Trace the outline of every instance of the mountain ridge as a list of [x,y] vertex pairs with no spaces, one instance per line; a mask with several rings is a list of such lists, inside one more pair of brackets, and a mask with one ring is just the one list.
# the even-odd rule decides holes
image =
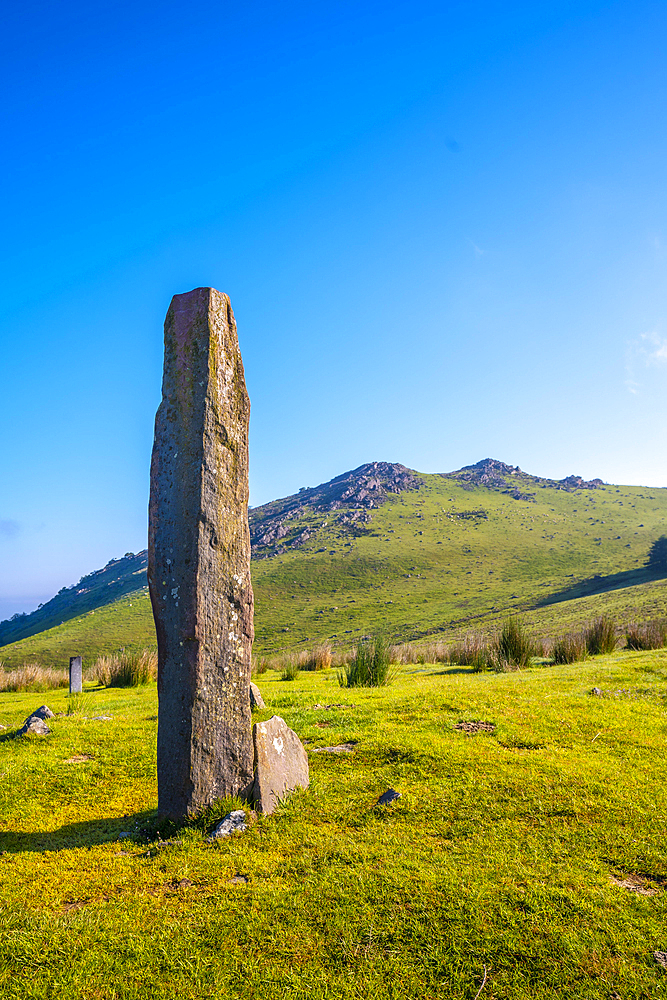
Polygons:
[[[259,643],[275,642],[277,633],[298,629],[315,639],[328,617],[325,609],[314,610],[316,604],[343,592],[364,591],[367,608],[375,600],[370,595],[380,587],[394,588],[404,581],[390,603],[403,605],[403,618],[394,625],[404,635],[430,628],[407,598],[415,579],[434,581],[424,588],[434,602],[432,612],[454,621],[484,613],[483,594],[492,592],[478,579],[481,573],[503,572],[510,583],[526,559],[536,575],[523,604],[532,606],[548,592],[566,592],[572,581],[583,582],[600,568],[603,576],[636,571],[650,541],[655,541],[658,524],[646,524],[647,540],[640,553],[641,531],[635,530],[625,538],[626,557],[619,549],[621,522],[604,545],[605,559],[600,561],[602,538],[592,538],[588,527],[605,521],[590,517],[597,497],[602,504],[612,504],[616,520],[625,511],[660,500],[659,516],[667,491],[630,487],[624,502],[619,488],[572,476],[557,481],[531,475],[493,458],[447,473],[425,475],[398,463],[370,462],[322,484],[249,510],[253,550],[253,580],[257,597],[257,631]],[[0,645],[12,644],[146,589],[146,550],[128,554],[85,576],[32,613],[0,623]],[[559,546],[544,544],[557,535],[531,536],[539,521],[566,532]],[[297,608],[290,601],[308,594],[297,618],[287,610]],[[476,559],[470,546],[473,536],[485,544]],[[522,590],[517,582],[500,601],[509,608],[511,592]],[[297,579],[300,593],[289,596]],[[499,569],[510,560],[513,568]]]

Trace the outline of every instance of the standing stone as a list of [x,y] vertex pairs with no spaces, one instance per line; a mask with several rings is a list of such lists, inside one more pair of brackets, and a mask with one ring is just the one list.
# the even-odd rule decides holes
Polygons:
[[82,656],[70,657],[69,664],[69,694],[82,693]]
[[253,628],[253,594],[250,576],[250,542],[248,524],[248,429],[250,406],[230,298],[211,288],[199,288],[173,297],[165,322],[163,397],[156,416],[150,491],[148,577],[158,642],[158,734],[157,757],[159,815],[176,818],[198,811],[224,796],[249,794],[254,777],[249,690]]
[[267,815],[273,813],[279,801],[297,787],[307,788],[309,784],[309,768],[307,754],[297,735],[289,728],[281,717],[273,716],[270,720],[253,725],[253,736],[255,756],[255,782],[252,796],[256,808]]

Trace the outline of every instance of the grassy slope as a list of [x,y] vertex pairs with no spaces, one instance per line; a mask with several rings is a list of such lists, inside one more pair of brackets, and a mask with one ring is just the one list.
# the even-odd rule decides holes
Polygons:
[[[331,519],[303,549],[252,563],[256,600],[256,649],[258,653],[306,645],[325,638],[344,643],[381,626],[397,641],[438,633],[449,635],[504,617],[509,610],[524,612],[569,586],[574,594],[587,590],[581,580],[603,591],[599,596],[576,597],[528,612],[526,618],[547,634],[607,608],[627,618],[667,613],[667,591],[663,582],[650,580],[642,569],[651,543],[667,531],[667,490],[612,486],[572,493],[540,487],[528,475],[515,478],[518,487],[536,493],[536,502],[523,501],[484,487],[465,489],[450,478],[425,474],[423,489],[393,496],[374,513],[369,532],[356,538],[344,533]],[[61,664],[73,650],[88,658],[123,646],[136,647],[155,642],[149,602],[145,591],[0,650],[0,659],[8,666],[31,660]],[[461,518],[454,515],[483,509],[486,519]]]
[[[490,976],[481,997],[515,1000],[567,998],[652,998],[667,995],[667,975],[652,959],[653,950],[666,950],[667,862],[664,833],[667,733],[667,653],[619,653],[580,665],[499,675],[436,669],[404,670],[388,689],[341,691],[332,672],[303,675],[290,685],[270,673],[259,678],[268,709],[256,719],[278,712],[313,748],[358,739],[354,756],[310,755],[311,789],[234,840],[210,847],[197,829],[186,830],[172,847],[115,837],[149,820],[155,807],[155,689],[90,693],[82,714],[54,720],[52,737],[0,741],[0,994],[10,1000],[34,998],[267,998],[475,998],[486,965]],[[39,701],[38,695],[0,695],[0,722],[12,730]],[[629,874],[643,876],[658,894],[639,897],[611,882]],[[468,736],[452,728],[459,719],[492,720],[498,733]],[[378,795],[391,785],[403,794],[391,808],[375,808]],[[342,701],[354,706],[326,712],[311,706]],[[52,709],[64,710],[65,694],[48,694]],[[613,695],[591,698],[593,684]],[[111,722],[91,721],[97,713],[114,716]],[[68,763],[74,755],[90,755],[89,762]],[[229,883],[239,873],[248,883]]]

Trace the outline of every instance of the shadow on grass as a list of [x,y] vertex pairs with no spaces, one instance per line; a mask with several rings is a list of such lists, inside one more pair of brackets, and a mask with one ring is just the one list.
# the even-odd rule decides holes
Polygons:
[[667,578],[667,572],[662,569],[644,566],[640,568],[603,576],[597,575],[546,596],[532,606],[538,608],[570,600],[621,589],[646,583],[659,581]]
[[453,666],[446,669],[430,671],[428,672],[428,676],[440,676],[462,674],[473,674],[479,672],[477,668],[473,667]]
[[[94,846],[116,842],[120,849],[140,846],[145,847],[150,840],[154,839],[157,831],[157,814],[155,810],[146,810],[120,818],[114,817],[68,824],[50,832],[0,831],[0,852],[10,853],[55,851]],[[128,835],[119,839],[122,832]]]

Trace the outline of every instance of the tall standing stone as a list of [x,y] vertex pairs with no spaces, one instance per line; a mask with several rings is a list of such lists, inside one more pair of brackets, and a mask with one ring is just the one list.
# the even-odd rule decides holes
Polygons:
[[253,752],[249,690],[253,628],[253,594],[250,576],[250,542],[248,524],[248,429],[250,406],[230,298],[211,288],[201,288],[173,297],[165,322],[163,396],[156,417],[150,489],[148,578],[158,641],[158,814],[177,818],[199,810],[225,795],[248,795],[253,782]]
[[69,694],[82,693],[82,685],[83,681],[82,672],[82,656],[70,657],[69,664]]

